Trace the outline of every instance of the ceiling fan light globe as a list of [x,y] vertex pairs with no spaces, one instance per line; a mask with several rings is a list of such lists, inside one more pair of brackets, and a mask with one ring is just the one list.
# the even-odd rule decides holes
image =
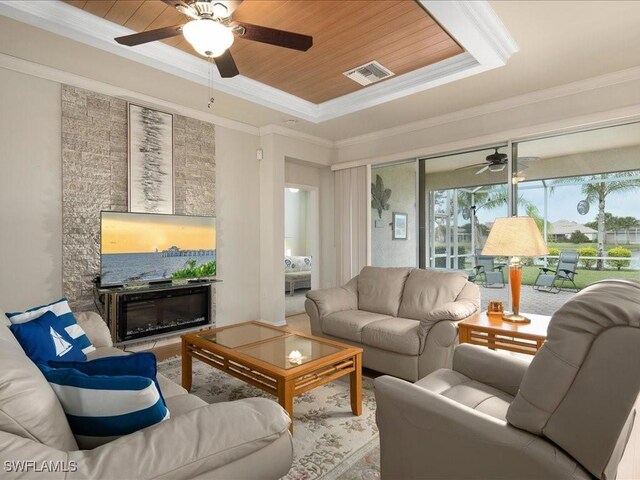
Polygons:
[[493,165],[489,165],[488,168],[490,172],[500,172],[504,170],[506,166],[506,164],[491,164]]
[[227,27],[211,19],[199,19],[188,22],[183,28],[183,34],[185,38],[199,54],[208,57],[217,57],[221,55],[233,44],[234,36],[231,30]]

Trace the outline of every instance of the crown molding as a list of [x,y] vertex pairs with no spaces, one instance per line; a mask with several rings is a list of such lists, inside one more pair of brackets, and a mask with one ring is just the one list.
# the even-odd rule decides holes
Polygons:
[[510,141],[519,142],[541,138],[553,135],[573,133],[589,129],[613,126],[627,122],[640,121],[640,104],[601,112],[592,113],[510,130],[461,140],[447,143],[427,146],[412,150],[363,159],[354,160],[333,164],[330,169],[334,171],[368,165],[378,165],[402,160],[432,157],[486,147]]
[[536,91],[470,108],[461,110],[430,118],[394,127],[336,141],[335,144],[337,148],[342,148],[391,137],[398,135],[411,133],[436,126],[468,119],[489,114],[497,113],[519,107],[611,86],[631,81],[640,80],[640,67],[632,67],[632,68],[566,84],[542,90]]
[[275,134],[295,139],[298,139],[317,146],[332,149],[336,149],[335,142],[316,136],[284,127],[276,124],[270,124],[259,128],[259,134],[261,137],[266,135]]
[[515,41],[492,8],[485,1],[433,0],[419,0],[419,2],[465,49],[475,58],[477,62],[487,67],[496,67],[504,65],[512,55],[520,50]]
[[[318,105],[241,75],[230,79],[221,79],[216,69],[212,81],[215,89],[314,123],[319,123],[504,65],[517,47],[487,1],[455,1],[419,0],[420,4],[456,39],[467,52],[452,58],[385,81]],[[207,61],[159,42],[149,43],[132,48],[119,45],[112,38],[133,32],[129,29],[121,26],[60,1],[4,1],[0,2],[0,14],[32,25],[203,85],[208,85],[210,66]]]
[[260,135],[257,127],[181,105],[95,80],[19,58],[0,53],[0,67],[39,78],[88,90],[129,101],[133,101],[157,108],[170,113],[174,113],[253,135]]

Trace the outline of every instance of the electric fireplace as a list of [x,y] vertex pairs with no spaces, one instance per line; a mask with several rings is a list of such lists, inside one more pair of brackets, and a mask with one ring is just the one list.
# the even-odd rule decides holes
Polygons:
[[147,291],[131,292],[119,296],[117,303],[117,316],[116,333],[118,342],[136,339],[208,324],[210,323],[211,299],[211,290],[208,285],[182,288],[170,288]]

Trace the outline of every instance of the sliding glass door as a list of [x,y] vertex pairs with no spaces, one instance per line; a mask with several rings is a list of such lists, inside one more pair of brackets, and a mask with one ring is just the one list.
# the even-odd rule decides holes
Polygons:
[[[479,259],[487,236],[496,218],[514,215],[533,217],[548,245],[550,253],[545,257],[523,259],[524,265],[521,311],[550,315],[579,290],[596,281],[609,278],[640,279],[640,123],[622,125],[518,142],[500,144],[481,149],[383,166],[372,167],[371,264],[378,266],[415,266],[467,271],[472,279],[479,270]],[[483,278],[474,280],[481,286],[483,309],[489,300],[509,301],[509,290],[496,274],[492,283]],[[481,258],[483,265],[498,267],[507,263],[507,258]],[[573,259],[574,265],[567,281],[559,272],[567,259]]]
[[494,148],[420,160],[421,170],[424,177],[424,198],[420,200],[424,206],[426,240],[421,247],[425,249],[424,266],[435,268],[458,269],[462,270],[473,269],[476,263],[475,258],[482,247],[495,217],[506,216],[508,203],[506,146],[498,146]]

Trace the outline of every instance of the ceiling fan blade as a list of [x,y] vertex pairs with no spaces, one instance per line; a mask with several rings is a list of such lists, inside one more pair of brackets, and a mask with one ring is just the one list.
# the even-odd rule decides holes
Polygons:
[[461,167],[455,169],[455,170],[459,170],[471,168],[476,167],[482,165],[486,165],[486,162],[481,162],[479,163],[468,165]]
[[233,58],[230,52],[230,50],[226,50],[223,54],[215,58],[215,62],[219,72],[222,78],[230,78],[235,76],[239,74],[239,71]]
[[161,0],[166,4],[174,8],[185,15],[193,19],[198,19],[198,13],[190,4],[185,1],[177,0]]
[[485,166],[476,172],[476,175],[480,174],[484,172],[489,169],[489,165],[487,165]]
[[234,32],[241,38],[282,47],[303,51],[307,51],[313,44],[313,38],[310,36],[271,28],[242,22],[232,22],[231,27],[235,27]]
[[130,46],[134,46],[154,41],[173,37],[182,34],[183,23],[178,25],[151,30],[133,34],[115,38],[115,41],[123,45]]

